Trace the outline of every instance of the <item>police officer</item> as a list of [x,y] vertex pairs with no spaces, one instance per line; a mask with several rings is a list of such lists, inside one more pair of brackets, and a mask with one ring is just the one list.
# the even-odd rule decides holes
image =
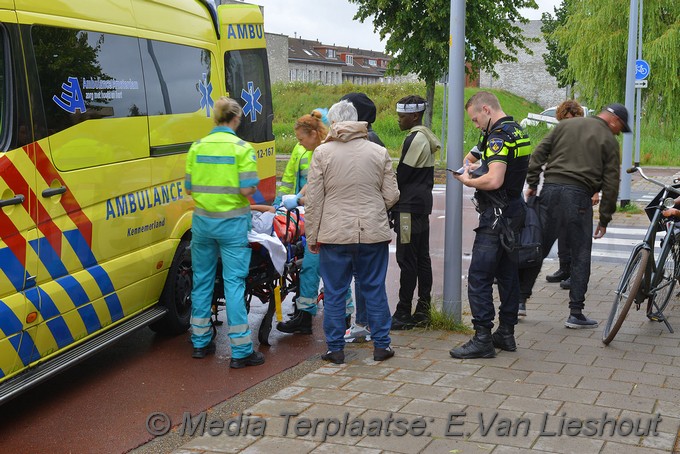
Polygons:
[[203,358],[216,350],[210,327],[211,305],[218,255],[222,260],[224,290],[232,356],[230,368],[239,368],[264,364],[264,355],[253,350],[244,297],[245,289],[245,279],[248,274],[251,252],[248,246],[247,234],[251,224],[251,209],[247,197],[255,193],[258,179],[255,153],[251,145],[237,137],[235,133],[241,121],[242,109],[234,99],[222,97],[215,103],[214,110],[215,127],[208,136],[194,143],[189,150],[186,162],[186,192],[192,195],[195,205],[192,221],[192,237],[191,244],[193,275],[191,326],[192,330],[191,339],[194,347],[192,358]]
[[[450,351],[450,355],[455,358],[491,358],[496,356],[495,347],[508,351],[515,351],[514,327],[517,323],[519,299],[519,284],[516,252],[512,252],[511,242],[513,235],[517,236],[524,221],[525,205],[522,193],[531,151],[528,136],[512,118],[504,113],[496,96],[488,92],[481,91],[470,97],[465,106],[468,115],[475,127],[482,131],[482,137],[477,147],[480,152],[467,154],[464,174],[455,177],[465,185],[476,189],[475,197],[480,215],[468,275],[468,294],[475,334],[467,343]],[[493,278],[497,279],[501,303],[499,309],[499,328],[491,335],[495,313],[492,290]],[[481,165],[473,172],[470,164],[481,160]]]

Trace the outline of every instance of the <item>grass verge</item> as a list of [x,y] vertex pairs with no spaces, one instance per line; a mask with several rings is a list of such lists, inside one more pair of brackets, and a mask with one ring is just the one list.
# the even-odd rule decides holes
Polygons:
[[470,327],[461,321],[456,321],[453,315],[448,314],[438,307],[442,305],[439,304],[439,302],[432,305],[430,311],[431,322],[427,329],[432,330],[450,331],[452,332],[468,334],[472,333],[473,331]]

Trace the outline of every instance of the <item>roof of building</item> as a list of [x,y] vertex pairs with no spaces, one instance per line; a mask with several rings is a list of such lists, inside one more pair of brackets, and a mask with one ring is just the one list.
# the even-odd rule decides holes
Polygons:
[[[382,77],[386,70],[387,64],[392,58],[383,52],[325,44],[315,40],[288,37],[288,60],[292,61],[341,66],[343,74]],[[347,64],[347,56],[352,56],[352,64]]]

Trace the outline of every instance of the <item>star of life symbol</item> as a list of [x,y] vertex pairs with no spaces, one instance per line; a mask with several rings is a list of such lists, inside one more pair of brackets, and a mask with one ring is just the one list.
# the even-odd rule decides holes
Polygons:
[[243,107],[243,111],[246,116],[250,115],[251,122],[255,122],[257,118],[257,114],[262,114],[262,105],[259,101],[261,94],[259,87],[254,89],[254,84],[251,80],[247,83],[248,91],[242,88],[241,99],[246,103]]
[[80,86],[76,77],[68,77],[68,82],[62,84],[62,92],[58,98],[55,94],[52,99],[60,108],[72,114],[79,110],[82,114],[86,112],[86,107]]
[[210,118],[210,109],[214,106],[214,102],[211,95],[213,89],[212,82],[207,82],[207,77],[206,73],[203,73],[203,80],[199,82],[198,88],[201,94],[200,107],[206,110],[206,116]]

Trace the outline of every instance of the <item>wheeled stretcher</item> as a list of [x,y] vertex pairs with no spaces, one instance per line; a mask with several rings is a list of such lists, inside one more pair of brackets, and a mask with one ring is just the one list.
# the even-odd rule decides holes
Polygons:
[[[272,230],[277,234],[264,242],[261,235],[249,234],[249,243],[252,250],[249,273],[246,279],[245,302],[248,313],[254,296],[268,307],[258,329],[259,344],[268,345],[274,314],[278,321],[282,321],[281,303],[292,293],[294,301],[299,295],[299,279],[305,248],[305,240],[302,214],[296,209],[289,211],[277,211]],[[217,329],[223,322],[218,319],[218,314],[224,307],[224,290],[221,271],[221,263],[219,263],[216,276],[211,319],[214,336]],[[281,250],[275,250],[277,242]]]

